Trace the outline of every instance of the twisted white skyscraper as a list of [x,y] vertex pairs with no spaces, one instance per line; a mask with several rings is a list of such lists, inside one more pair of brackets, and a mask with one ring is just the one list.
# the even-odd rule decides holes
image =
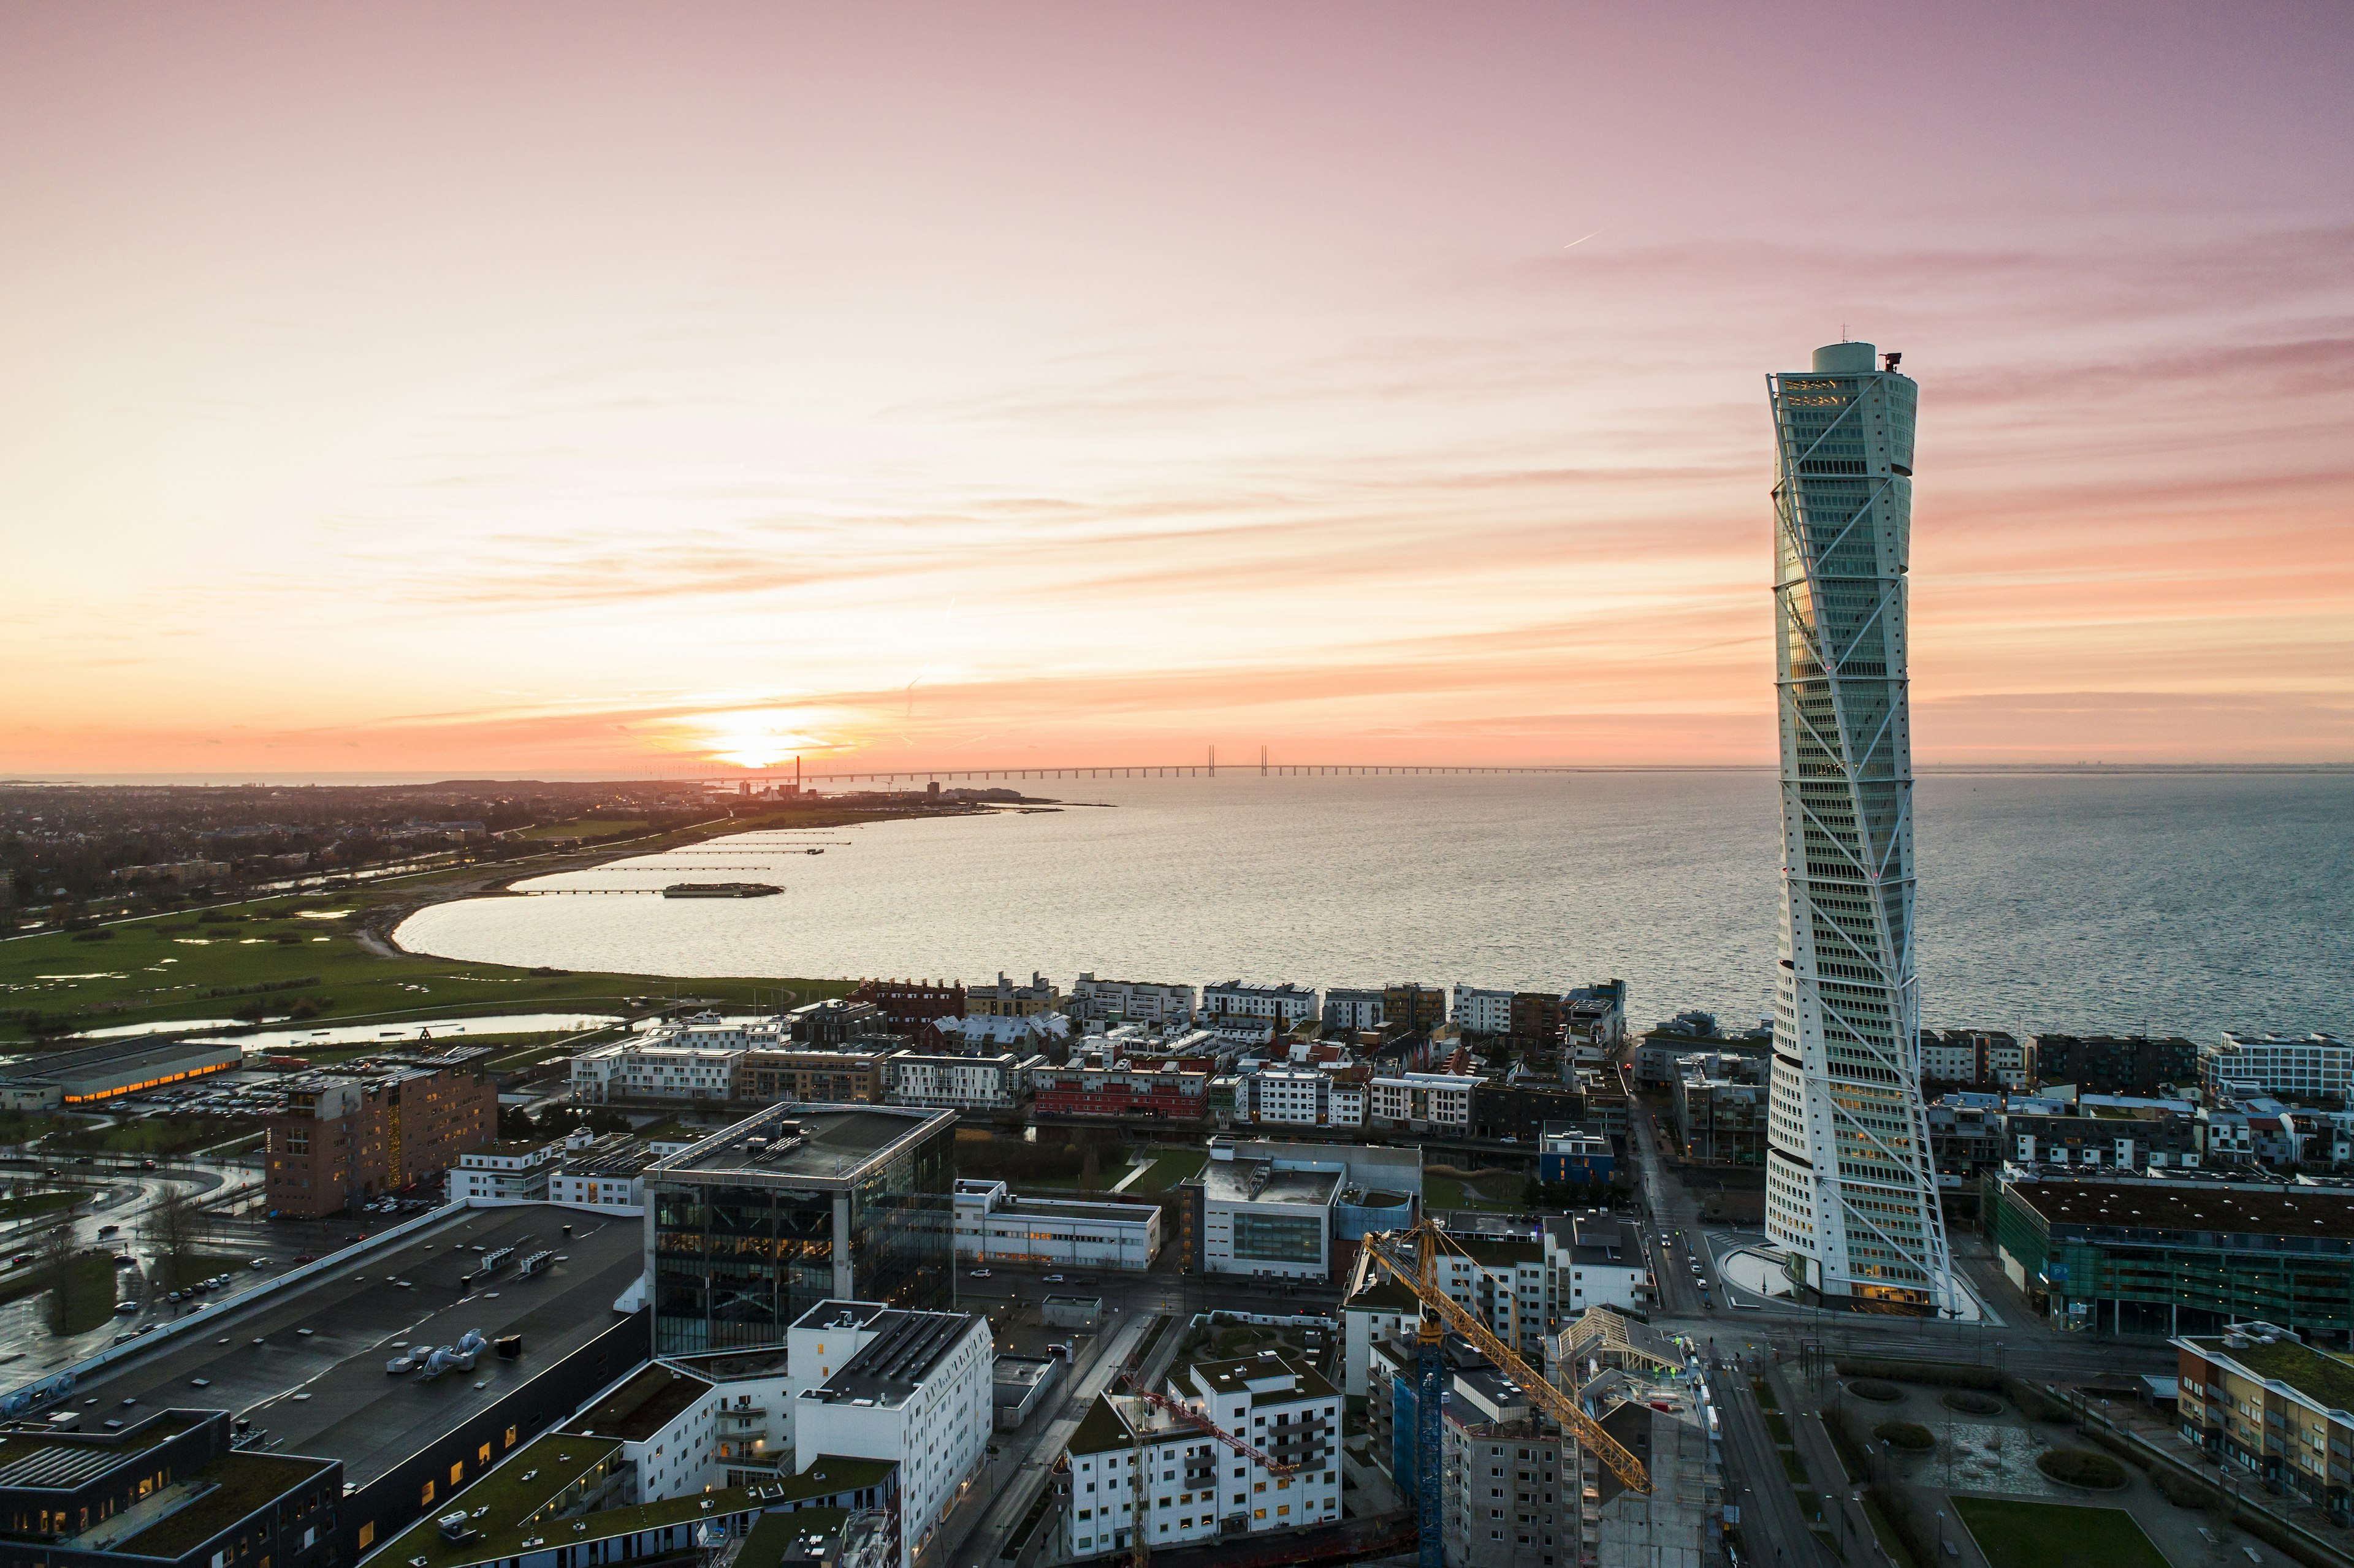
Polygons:
[[1907,652],[1906,577],[1917,384],[1876,362],[1873,344],[1846,342],[1816,350],[1812,371],[1768,376],[1777,446],[1776,597],[1785,890],[1770,1096],[1767,1226],[1795,1280],[1834,1303],[1944,1309],[1956,1305],[1919,1084]]

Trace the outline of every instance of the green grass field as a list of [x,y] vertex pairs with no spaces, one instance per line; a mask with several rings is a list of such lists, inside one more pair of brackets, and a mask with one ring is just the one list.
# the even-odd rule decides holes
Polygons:
[[147,1118],[107,1127],[91,1127],[54,1137],[48,1147],[90,1153],[113,1153],[153,1157],[185,1153],[244,1137],[260,1129],[260,1124],[252,1118],[203,1116]]
[[2167,1560],[2123,1509],[1956,1497],[1952,1502],[1992,1568],[2076,1568],[2082,1564],[2099,1564],[2101,1568],[2169,1568]]
[[52,1212],[68,1207],[90,1196],[89,1189],[74,1188],[28,1193],[21,1196],[0,1199],[0,1220],[14,1220]]
[[1426,1174],[1424,1181],[1426,1204],[1432,1209],[1504,1213],[1522,1211],[1521,1192],[1525,1183],[1522,1178],[1500,1173],[1485,1176],[1476,1182],[1467,1182],[1456,1177]]
[[[353,908],[349,900],[296,898],[244,907],[245,919],[205,923],[176,916],[124,924],[109,943],[75,944],[65,932],[0,944],[0,1008],[68,1016],[77,1027],[104,1027],[176,1019],[227,1018],[260,1001],[274,1020],[299,1007],[312,1011],[301,1022],[375,1018],[403,1024],[484,1012],[618,1010],[631,994],[668,994],[674,982],[663,977],[589,972],[555,974],[414,955],[384,958],[369,952],[350,931],[350,920],[304,919],[302,912]],[[686,992],[733,1006],[790,988],[802,1001],[846,992],[850,982],[746,977],[684,981]],[[0,1020],[0,1036],[25,1037],[24,1022]]]
[[[675,980],[670,977],[610,972],[545,972],[414,955],[384,958],[366,950],[353,932],[366,911],[413,898],[417,889],[476,882],[506,868],[466,864],[332,893],[268,898],[222,908],[144,917],[85,932],[50,932],[0,945],[0,1041],[35,1040],[43,1033],[16,1013],[37,1012],[45,1024],[83,1029],[201,1018],[230,1018],[259,1001],[273,1022],[296,1011],[295,1022],[375,1020],[401,1024],[492,1012],[619,1009],[628,996],[686,994],[737,1008],[789,989],[801,1001],[843,994],[851,982],[772,976]],[[843,807],[777,810],[698,824],[631,849],[644,854],[726,833],[884,821],[910,812]],[[557,857],[512,863],[513,874],[523,878],[578,863]],[[647,824],[599,821],[598,834]],[[551,825],[551,836],[574,837],[577,824]]]
[[[1125,1190],[1123,1195],[1140,1200],[1162,1196],[1178,1182],[1199,1173],[1207,1160],[1208,1150],[1155,1146],[1143,1152],[1151,1160],[1152,1166]],[[1119,1180],[1116,1173],[1110,1180]]]
[[600,817],[585,817],[567,821],[541,824],[513,835],[523,840],[540,841],[571,839],[595,840],[650,832],[652,824],[644,819],[611,819]]

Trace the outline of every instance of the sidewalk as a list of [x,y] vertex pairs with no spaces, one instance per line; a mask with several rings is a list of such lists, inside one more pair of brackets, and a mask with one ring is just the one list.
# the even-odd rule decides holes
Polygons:
[[1802,1382],[1786,1377],[1782,1364],[1768,1361],[1763,1373],[1782,1408],[1798,1455],[1823,1502],[1825,1515],[1850,1563],[1889,1563],[1861,1500],[1864,1482],[1851,1482],[1808,1389]]

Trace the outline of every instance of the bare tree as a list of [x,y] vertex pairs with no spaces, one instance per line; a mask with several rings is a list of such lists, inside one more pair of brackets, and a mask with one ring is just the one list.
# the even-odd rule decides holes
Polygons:
[[166,1183],[146,1211],[142,1224],[143,1244],[153,1257],[159,1288],[179,1288],[196,1266],[194,1260],[203,1243],[204,1217],[184,1188]]

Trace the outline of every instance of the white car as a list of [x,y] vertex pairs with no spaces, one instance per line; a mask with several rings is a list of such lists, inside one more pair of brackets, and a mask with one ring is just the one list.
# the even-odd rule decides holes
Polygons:
[[976,1278],[987,1278],[991,1277],[991,1271],[985,1268],[970,1270],[970,1277]]

